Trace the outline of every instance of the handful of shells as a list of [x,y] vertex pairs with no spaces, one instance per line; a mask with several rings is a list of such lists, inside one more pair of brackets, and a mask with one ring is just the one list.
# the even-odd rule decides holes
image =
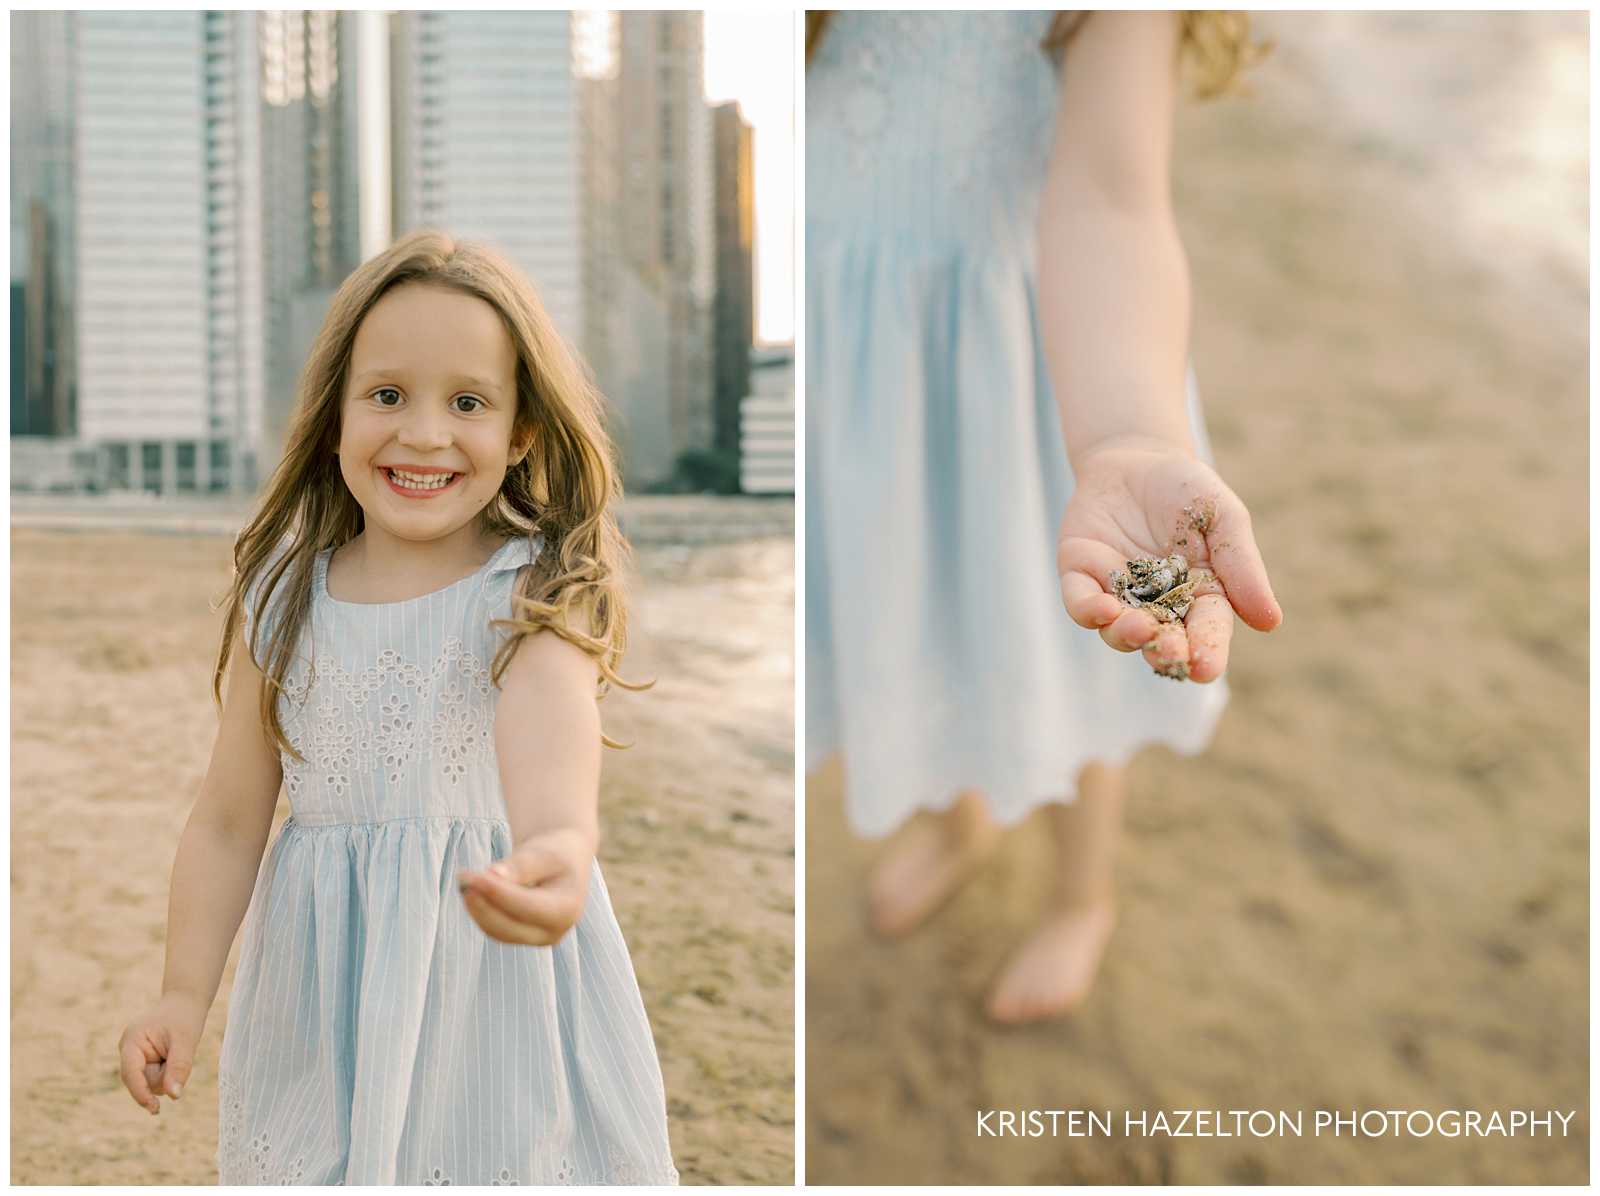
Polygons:
[[1180,622],[1193,602],[1195,586],[1201,575],[1200,570],[1191,578],[1187,559],[1181,554],[1175,553],[1164,559],[1143,557],[1127,561],[1127,571],[1114,570],[1110,578],[1115,596],[1127,606],[1146,610],[1161,623]]

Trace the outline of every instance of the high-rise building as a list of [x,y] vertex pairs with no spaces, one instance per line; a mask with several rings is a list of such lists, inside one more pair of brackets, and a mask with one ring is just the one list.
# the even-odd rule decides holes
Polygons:
[[360,195],[357,124],[357,14],[322,11],[272,11],[259,14],[263,103],[264,231],[266,250],[266,457],[275,458],[282,445],[292,410],[299,375],[335,290],[360,262]]
[[754,188],[752,131],[741,115],[738,103],[732,101],[712,107],[715,154],[716,272],[714,346],[715,357],[714,444],[720,455],[736,461],[739,450],[741,401],[750,393],[751,366],[750,361],[754,332]]
[[751,394],[743,401],[741,418],[740,489],[749,494],[794,494],[795,485],[795,381],[793,345],[768,345],[753,350],[751,357]]
[[581,285],[583,309],[581,351],[603,391],[611,385],[607,366],[616,350],[613,312],[617,291],[617,241],[620,229],[617,130],[617,21],[615,12],[594,10],[575,14],[575,57],[579,102],[582,245]]
[[393,16],[390,57],[394,228],[397,234],[421,227],[437,227],[463,238],[485,240],[500,249],[529,276],[559,331],[571,344],[583,344],[581,177],[579,90],[573,67],[572,14],[565,12],[483,12],[423,11]]
[[593,364],[622,422],[619,430],[629,482],[648,486],[672,479],[684,454],[710,448],[713,442],[711,336],[712,304],[715,285],[712,149],[709,112],[703,98],[703,30],[700,12],[620,12],[615,95],[615,220],[612,227],[614,300],[608,317],[627,334],[607,336],[608,355]]
[[234,12],[108,12],[75,13],[75,275],[78,435],[103,450],[110,484],[170,493],[182,490],[254,489],[262,437],[263,279],[260,80],[255,14]]
[[68,12],[11,13],[10,204],[11,217],[12,373],[12,436],[68,436],[74,431],[75,356],[73,330],[73,81],[74,77],[73,18]]

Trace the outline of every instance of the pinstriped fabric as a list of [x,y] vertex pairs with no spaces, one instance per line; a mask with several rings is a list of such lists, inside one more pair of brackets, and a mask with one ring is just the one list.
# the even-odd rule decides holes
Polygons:
[[535,557],[540,542],[514,538],[476,573],[434,593],[400,603],[352,604],[332,599],[326,589],[327,550],[315,559],[312,615],[279,702],[286,735],[306,759],[282,758],[292,812],[268,852],[246,919],[219,1067],[219,1182],[226,1184],[452,1184],[675,1183],[660,1072],[640,994],[597,864],[580,922],[553,948],[514,946],[490,940],[468,915],[453,880],[459,869],[483,867],[513,849],[493,746],[494,690],[487,675],[500,632],[488,620],[507,616],[517,569]]
[[[1143,744],[1160,743],[1192,755],[1208,743],[1227,700],[1226,684],[1175,685],[1071,623],[1062,605],[1055,567],[1055,534],[1073,487],[1037,318],[1036,226],[1059,96],[1058,66],[1040,47],[1053,12],[840,12],[835,14],[806,73],[806,616],[808,769],[841,752],[849,821],[863,835],[886,834],[917,809],[946,807],[964,788],[981,789],[1001,822],[1015,824],[1041,803],[1072,799],[1076,775],[1087,761],[1126,762]],[[1192,429],[1203,458],[1209,451],[1192,371],[1187,394]]]

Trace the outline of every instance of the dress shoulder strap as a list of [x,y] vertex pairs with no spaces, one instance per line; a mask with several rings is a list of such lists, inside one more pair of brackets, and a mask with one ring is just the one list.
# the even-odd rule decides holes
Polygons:
[[519,569],[536,561],[544,549],[544,538],[537,533],[511,538],[492,556],[485,566],[480,592],[486,607],[486,620],[511,617],[511,594]]

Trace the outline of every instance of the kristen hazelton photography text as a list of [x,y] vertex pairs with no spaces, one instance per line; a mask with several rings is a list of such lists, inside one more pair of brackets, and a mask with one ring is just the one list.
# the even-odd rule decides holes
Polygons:
[[793,259],[793,21],[786,13],[25,13],[12,15],[13,398],[13,1181],[37,1183],[789,1183],[793,1181]]
[[1301,1110],[1128,1110],[1119,1115],[1110,1110],[1036,1109],[1032,1110],[981,1110],[976,1117],[977,1137],[1020,1138],[1063,1137],[1106,1137],[1239,1138],[1302,1137],[1322,1135],[1374,1138],[1405,1135],[1412,1137],[1471,1137],[1566,1136],[1577,1111],[1529,1110],[1316,1110],[1309,1114]]

